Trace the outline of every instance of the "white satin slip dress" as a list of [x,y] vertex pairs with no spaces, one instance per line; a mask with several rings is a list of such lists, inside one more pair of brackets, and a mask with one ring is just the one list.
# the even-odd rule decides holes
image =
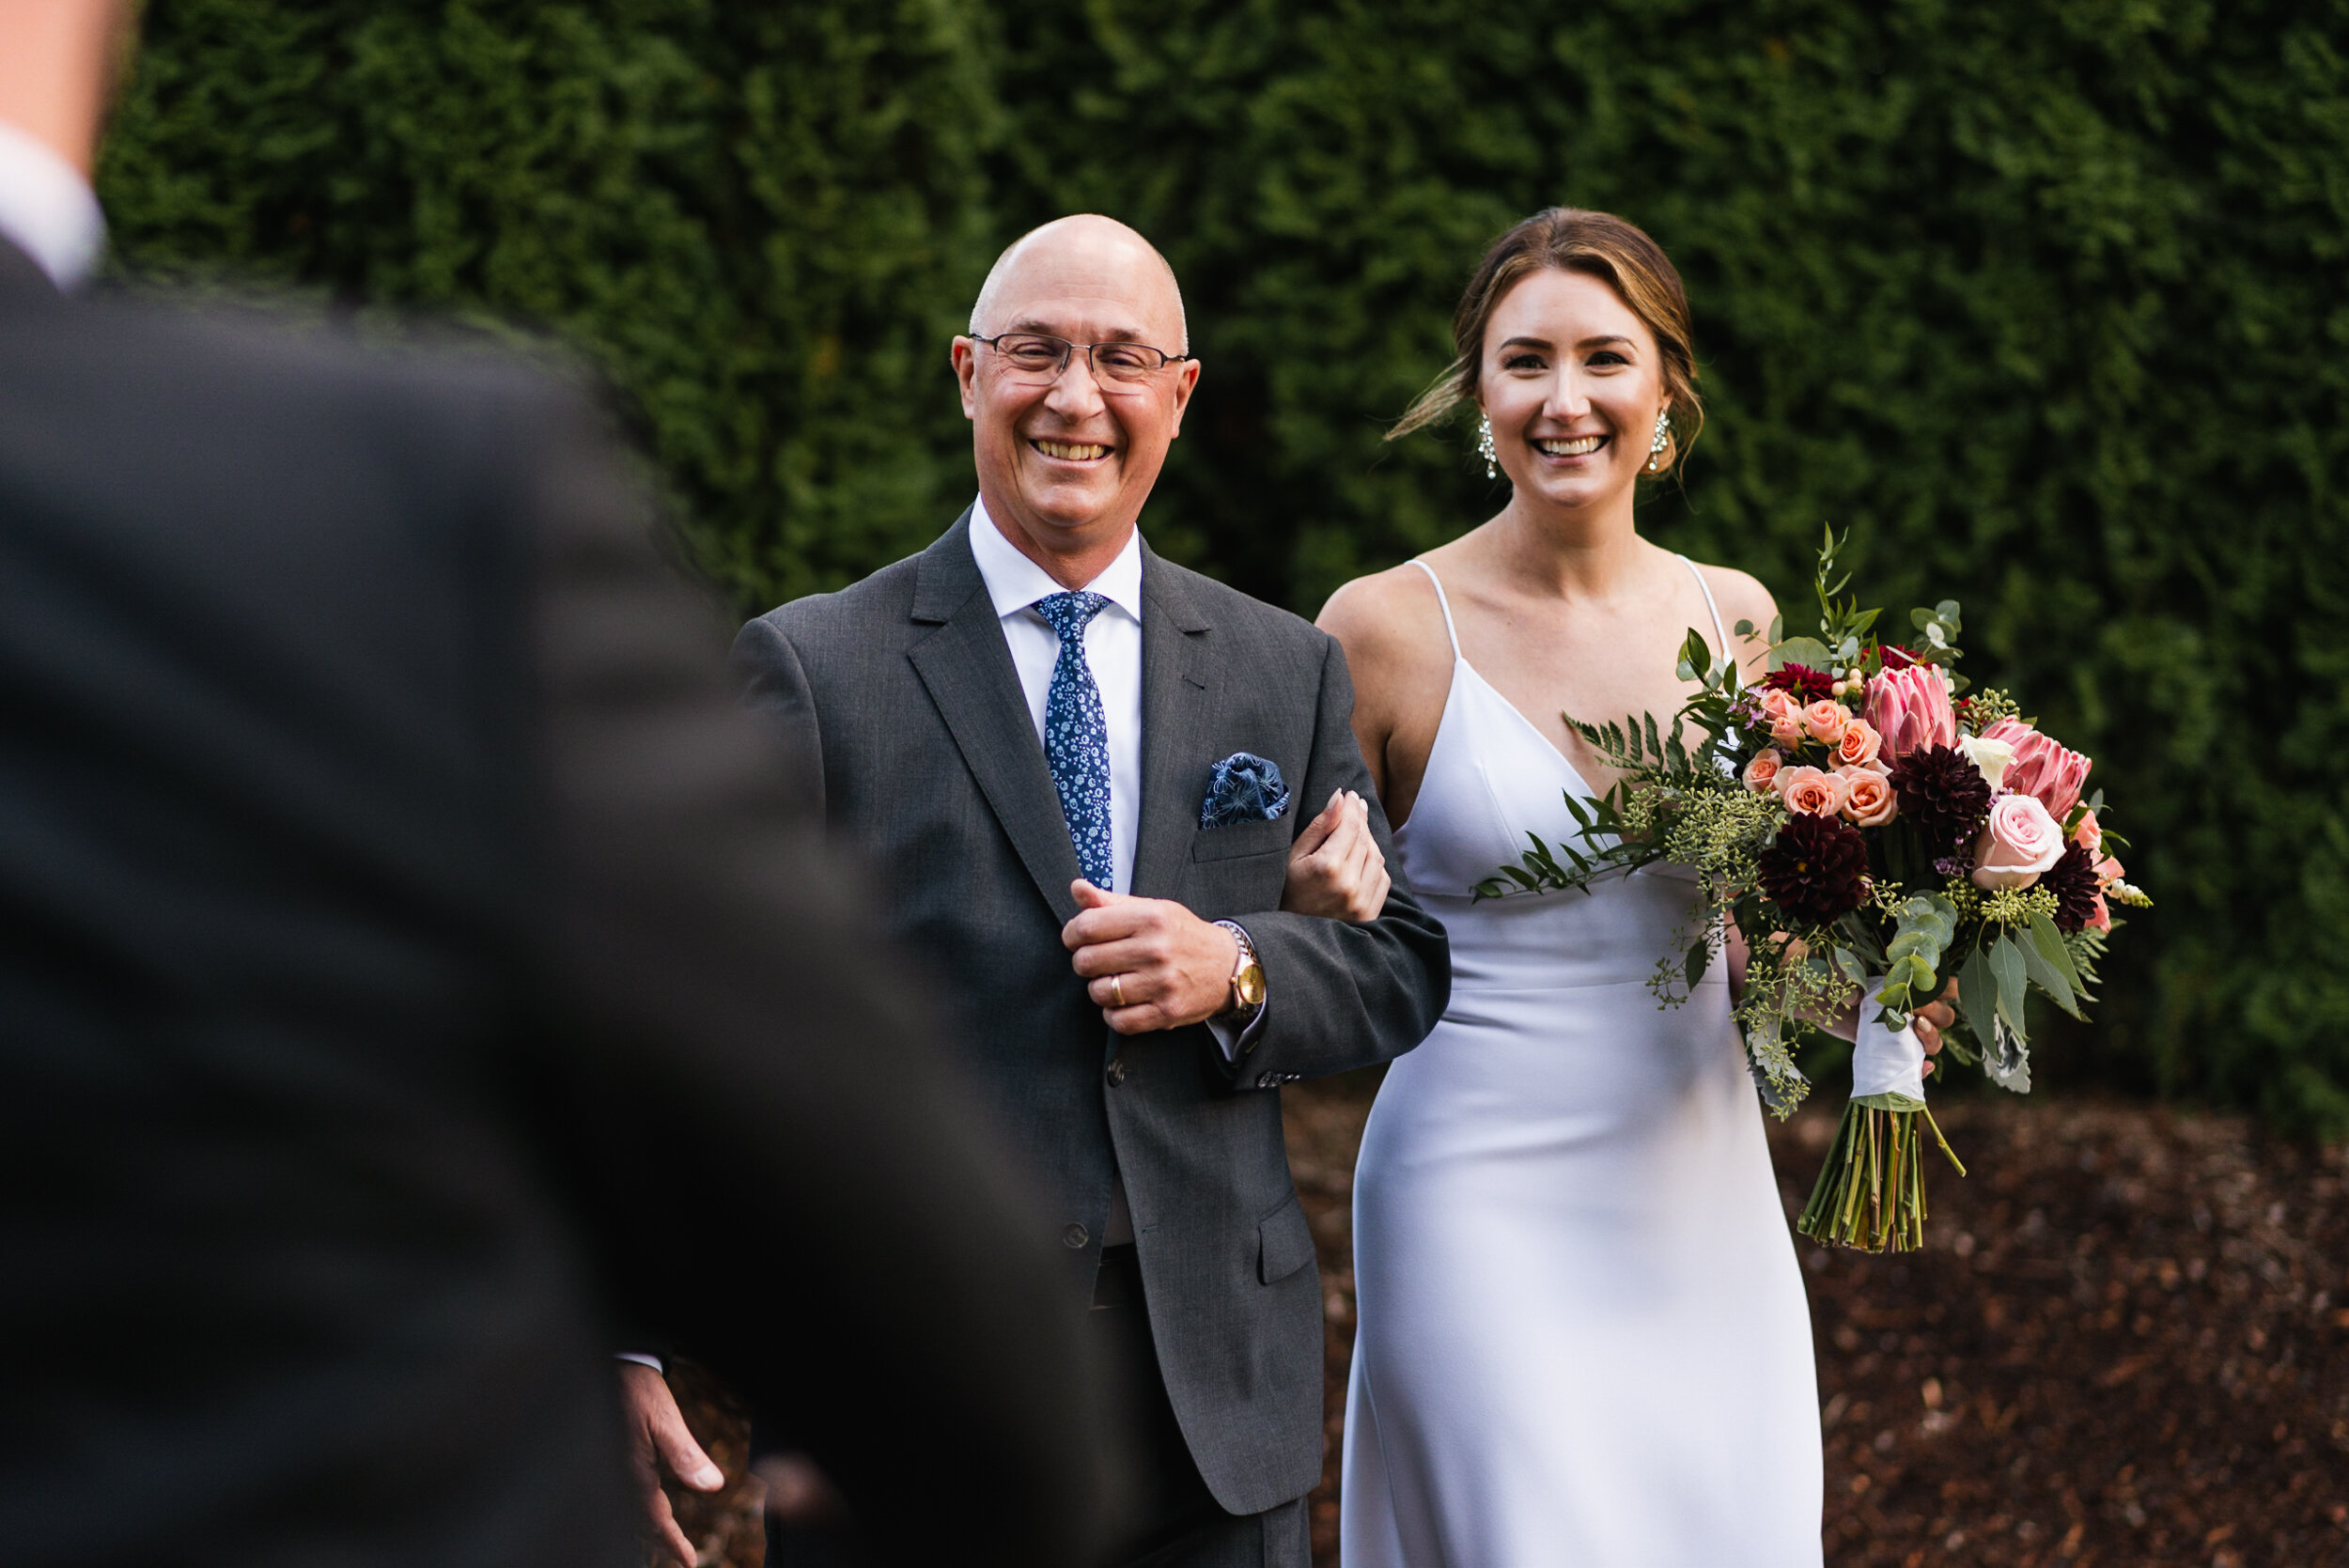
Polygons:
[[1660,959],[1685,951],[1694,889],[1668,868],[1614,877],[1593,891],[1474,902],[1472,886],[1519,857],[1529,830],[1555,844],[1576,831],[1562,795],[1593,793],[1559,750],[1464,660],[1437,574],[1419,561],[1435,585],[1454,650],[1452,684],[1418,799],[1393,842],[1415,892],[1450,931],[1454,982],[1448,1009],[1429,1039],[1391,1066],[1368,1121],[1353,1189],[1358,1321],[1343,1452],[1342,1560],[1346,1568],[1814,1568],[1821,1563],[1822,1453],[1814,1359],[1803,1282],[1765,1141],[1763,1113],[1730,1011],[1725,968],[1716,963],[1685,1006],[1661,1010],[1647,985]]

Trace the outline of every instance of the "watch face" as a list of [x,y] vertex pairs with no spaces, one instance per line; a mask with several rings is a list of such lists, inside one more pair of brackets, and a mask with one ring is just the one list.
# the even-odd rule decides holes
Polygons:
[[1246,966],[1235,976],[1233,984],[1237,1000],[1241,1007],[1252,1008],[1262,1005],[1266,991],[1264,971],[1259,964],[1252,963]]

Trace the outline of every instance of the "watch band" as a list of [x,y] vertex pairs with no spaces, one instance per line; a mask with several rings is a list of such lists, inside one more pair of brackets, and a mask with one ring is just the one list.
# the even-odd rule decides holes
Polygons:
[[1237,955],[1226,1005],[1221,1017],[1246,1015],[1252,1017],[1264,1006],[1264,985],[1263,972],[1256,948],[1247,931],[1234,920],[1222,919],[1211,923],[1232,934],[1237,946]]

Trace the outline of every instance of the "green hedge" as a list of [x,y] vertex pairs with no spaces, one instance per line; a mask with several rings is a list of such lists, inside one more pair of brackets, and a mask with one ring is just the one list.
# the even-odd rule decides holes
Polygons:
[[2349,1132],[2349,790],[2337,759],[2349,725],[2349,0],[1780,3],[1172,0],[891,0],[754,7],[655,0],[566,6],[160,0],[101,181],[130,272],[262,273],[353,307],[421,303],[541,324],[588,348],[623,389],[702,556],[746,607],[847,580],[926,540],[972,489],[943,348],[994,249],[1034,221],[1079,208],[1122,215],[1160,241],[1183,276],[1206,380],[1147,523],[1168,551],[1308,613],[1335,583],[1449,536],[1498,505],[1456,431],[1386,447],[1379,430],[1446,361],[1449,308],[1484,242],[1517,215],[1557,200],[1619,210],[1657,234],[1689,279],[1713,418],[1685,480],[1647,509],[1659,539],[1755,570],[1793,602],[1821,520],[1855,529],[1854,565],[1883,602],[1960,597],[1977,675],[2014,685],[2058,732],[2096,753],[2138,877],[2162,901],[2124,937],[2084,1061],[2113,1080],[2261,1106],[2294,1126]]

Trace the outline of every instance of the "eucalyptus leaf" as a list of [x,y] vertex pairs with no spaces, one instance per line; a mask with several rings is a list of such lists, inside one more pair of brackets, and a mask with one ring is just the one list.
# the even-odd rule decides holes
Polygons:
[[2064,971],[2069,967],[2067,955],[2064,968],[2061,969],[2047,958],[2032,933],[2031,938],[2015,944],[2029,979],[2049,996],[2060,1008],[2076,1018],[2081,1016],[2071,983]]
[[1986,1042],[1992,1038],[1997,1001],[1996,981],[1983,950],[1978,948],[1968,955],[1959,972],[1959,1011],[1978,1041]]
[[2061,935],[2045,915],[2033,914],[2029,926],[2029,933],[2032,945],[2046,959],[2049,965],[2060,971],[2076,993],[2082,989],[2081,977]]
[[1833,664],[1833,656],[1826,644],[1815,638],[1797,636],[1783,640],[1772,646],[1767,667],[1774,672],[1793,663],[1822,671]]
[[1709,938],[1702,938],[1688,949],[1684,967],[1687,983],[1691,991],[1701,983],[1710,962],[1711,945]]
[[1989,948],[1989,965],[1997,986],[1997,1015],[2018,1039],[2028,1036],[2025,1019],[2025,1000],[2028,977],[2021,952],[2010,935],[2000,935]]

